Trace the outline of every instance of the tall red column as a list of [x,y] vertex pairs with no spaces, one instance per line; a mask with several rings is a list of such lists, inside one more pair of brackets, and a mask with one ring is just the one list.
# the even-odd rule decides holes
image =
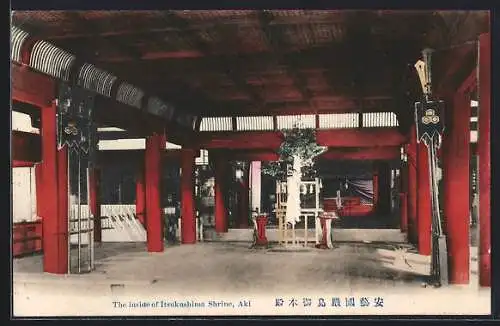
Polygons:
[[228,231],[227,215],[226,210],[223,190],[223,186],[224,174],[226,171],[226,166],[224,161],[220,159],[216,161],[215,168],[215,230],[220,233]]
[[406,163],[401,163],[400,176],[399,192],[400,200],[400,231],[406,233],[408,230],[408,167]]
[[407,146],[408,175],[408,233],[409,241],[414,244],[417,244],[417,231],[418,227],[417,212],[417,191],[418,187],[417,180],[417,151],[416,132],[415,125],[413,125],[410,131],[410,138],[409,143]]
[[44,194],[41,208],[43,231],[43,248],[44,252],[43,259],[44,271],[49,273],[64,274],[68,272],[68,209],[67,148],[60,150],[57,149],[57,129],[56,112],[57,110],[55,102],[52,105],[41,109],[41,117],[42,123],[41,134],[42,144],[43,178],[43,189]]
[[37,163],[39,164],[35,164],[35,170],[36,202],[36,213],[38,217],[41,217],[45,215],[43,212],[44,205],[45,199],[45,192],[43,186],[44,186],[43,177],[43,164],[41,163]]
[[444,210],[448,250],[449,282],[453,284],[469,284],[469,235],[470,213],[470,172],[469,168],[470,162],[470,97],[462,93],[457,93],[453,101],[453,108],[449,113],[449,123],[445,131],[443,153],[443,176]]
[[194,169],[195,151],[191,149],[183,149],[181,155],[181,208],[182,212],[181,223],[181,239],[183,244],[192,244],[196,243],[196,221],[194,199]]
[[145,163],[141,162],[138,167],[136,175],[136,215],[142,225],[146,226],[146,194],[144,178],[144,164]]
[[374,211],[378,210],[377,209],[379,197],[379,182],[378,169],[375,168],[373,174],[372,178],[373,190],[373,203]]
[[89,172],[89,191],[90,211],[94,218],[94,242],[102,242],[102,232],[101,215],[100,192],[100,170],[97,168],[92,168]]
[[146,219],[147,244],[148,252],[163,252],[164,248],[163,235],[164,232],[161,202],[161,160],[162,154],[165,148],[166,142],[164,135],[155,134],[146,138],[145,163],[146,204],[147,220]]
[[408,228],[408,209],[407,204],[408,198],[407,193],[401,193],[399,194],[400,198],[400,228],[401,232],[407,232]]
[[419,253],[423,255],[431,255],[431,223],[432,219],[431,214],[431,206],[430,183],[428,160],[428,153],[427,148],[423,142],[419,142],[417,145],[418,154],[417,152],[417,177],[418,181],[417,196],[417,212],[418,248]]
[[481,286],[491,287],[491,231],[490,227],[491,213],[490,199],[491,183],[490,134],[491,87],[491,33],[481,34],[479,40],[479,102],[478,127],[479,185],[479,282]]

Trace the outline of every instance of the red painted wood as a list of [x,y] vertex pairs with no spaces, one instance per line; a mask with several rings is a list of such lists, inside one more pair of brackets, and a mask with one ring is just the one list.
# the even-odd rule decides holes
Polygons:
[[376,208],[378,204],[379,192],[379,183],[378,172],[376,169],[373,174],[372,180],[373,188],[373,204],[374,208]]
[[449,275],[449,282],[453,284],[469,284],[469,235],[470,213],[470,135],[470,96],[459,92],[455,96],[452,109],[450,113],[450,123],[447,127],[444,135],[443,162],[443,168],[444,212],[447,238]]
[[89,172],[89,191],[90,211],[94,218],[94,242],[100,243],[102,240],[102,226],[101,215],[100,192],[100,170],[97,168],[92,168]]
[[430,183],[427,147],[421,142],[417,146],[417,165],[418,163],[417,174],[418,185],[417,192],[417,213],[418,247],[419,253],[423,255],[431,255],[431,208]]
[[12,233],[12,253],[14,257],[17,257],[30,254],[36,253],[42,251],[42,222],[39,220],[32,222],[28,222],[14,223]]
[[407,158],[408,174],[408,234],[410,242],[416,245],[417,243],[417,231],[418,227],[417,212],[417,191],[418,187],[417,172],[417,153],[416,130],[414,124],[411,128],[410,133],[409,143],[406,147]]
[[408,211],[407,204],[408,197],[407,193],[401,193],[399,194],[400,198],[400,228],[401,232],[407,232],[408,228]]
[[191,149],[182,149],[181,170],[181,207],[182,213],[181,222],[182,220],[181,231],[182,235],[181,239],[183,244],[192,244],[196,243],[196,225],[195,216],[194,193],[194,169],[195,151]]
[[227,212],[226,210],[224,197],[223,186],[223,181],[225,178],[225,173],[227,173],[227,165],[224,160],[219,159],[215,163],[215,230],[220,233],[229,231],[228,230]]
[[391,146],[400,146],[406,141],[406,137],[399,132],[396,128],[366,128],[362,129],[340,129],[318,130],[316,136],[318,144],[323,146],[338,147],[368,147]]
[[479,178],[479,242],[479,282],[481,286],[491,287],[491,229],[490,225],[491,221],[491,164],[490,130],[491,98],[491,33],[481,34],[479,40],[479,105],[478,132]]
[[145,173],[144,168],[144,164],[145,163],[141,162],[138,167],[136,175],[136,214],[141,224],[145,226],[146,220],[146,194],[144,176]]
[[29,161],[25,161],[13,160],[12,163],[11,167],[13,168],[20,167],[32,167],[36,164],[33,162]]
[[[61,151],[57,151],[56,134],[57,127],[56,122],[56,107],[55,104],[42,108],[41,113],[42,128],[41,131],[43,146],[42,147],[43,171],[43,191],[44,195],[41,201],[42,207],[40,207],[42,215],[43,227],[43,244],[44,252],[43,263],[45,272],[60,274],[67,273],[68,268],[67,251],[67,210],[60,213],[59,212],[67,202],[67,191],[64,197],[62,190],[67,177],[63,174],[65,166],[62,161],[65,157],[66,150]],[[60,235],[61,225],[66,223],[66,228]],[[66,254],[63,253],[66,247]]]
[[69,199],[68,192],[69,194],[68,181],[68,148],[65,147],[57,151],[57,169],[58,205],[56,234],[57,262],[57,274],[65,274],[68,270],[68,244],[69,236],[68,232],[69,222]]
[[43,174],[43,164],[40,163],[35,165],[35,176],[36,198],[36,210],[37,216],[41,218],[41,217],[45,215],[43,212],[45,199],[46,194],[44,189]]
[[[399,132],[396,128],[369,128],[365,129],[344,129],[318,130],[316,135],[317,143],[323,146],[338,147],[370,147],[393,146],[399,146],[406,141],[406,137]],[[199,132],[197,145],[201,148],[211,149],[214,148],[237,149],[249,149],[253,148],[270,149],[278,149],[283,140],[283,136],[281,132],[267,131],[253,131],[251,132]]]
[[[400,228],[402,232],[407,234],[408,230],[408,210],[409,212],[408,205],[408,165],[406,161],[401,164],[400,175],[400,186],[399,190],[400,202]],[[406,145],[405,147],[405,153],[406,151]]]
[[165,136],[156,134],[146,138],[145,163],[146,202],[146,206],[147,218],[146,222],[147,238],[147,244],[148,252],[162,252],[164,249],[163,233],[164,233],[161,202],[161,196],[160,192],[161,188],[161,153],[165,147]]
[[41,143],[40,136],[37,134],[12,130],[12,157],[13,161],[24,162],[31,162],[31,167],[35,163],[41,161]]
[[356,148],[350,149],[347,151],[341,149],[331,148],[326,152],[317,159],[340,160],[387,160],[398,159],[400,156],[400,147],[392,147],[386,146],[388,147]]
[[35,72],[26,67],[23,67],[15,63],[11,63],[11,78],[12,100],[31,104],[40,107],[45,107],[51,103],[55,96],[55,80],[52,78],[43,74]]
[[447,66],[440,79],[439,84],[435,89],[436,94],[445,94],[449,88],[449,85],[453,85],[453,79],[458,71],[464,67],[464,63],[468,56],[472,55],[476,48],[473,44],[464,46],[458,47],[452,51],[447,54],[447,58],[442,61],[447,63]]

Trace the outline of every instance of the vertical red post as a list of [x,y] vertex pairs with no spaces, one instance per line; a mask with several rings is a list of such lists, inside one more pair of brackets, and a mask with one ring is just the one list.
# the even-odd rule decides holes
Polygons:
[[408,198],[407,193],[401,193],[399,194],[400,198],[400,228],[401,232],[407,232],[408,228],[408,211],[407,202]]
[[227,216],[226,212],[223,188],[224,173],[226,172],[226,167],[223,160],[220,159],[215,162],[215,228],[216,232],[220,233],[227,232],[228,230]]
[[491,93],[491,37],[490,33],[486,33],[479,36],[479,107],[478,118],[478,128],[479,184],[479,278],[480,286],[491,287],[491,231],[490,227],[491,213],[491,204],[490,200],[491,192],[491,169],[490,136]]
[[140,162],[137,170],[136,177],[136,215],[142,225],[146,227],[146,194],[144,178],[145,171],[144,170],[144,162]]
[[429,174],[428,153],[426,145],[421,141],[417,146],[418,153],[417,154],[417,162],[418,166],[417,173],[418,184],[417,193],[418,196],[417,201],[417,212],[418,246],[418,250],[421,255],[431,255],[431,224],[432,220],[431,209],[430,178]]
[[378,205],[379,193],[379,181],[378,170],[376,169],[374,169],[372,180],[373,188],[373,203],[374,211],[376,211]]
[[44,199],[41,203],[43,208],[41,206],[43,229],[43,246],[44,252],[43,259],[44,271],[49,273],[64,274],[68,272],[68,203],[67,168],[67,148],[58,151],[57,146],[57,127],[56,114],[57,108],[55,102],[52,105],[41,109],[41,116],[42,126],[41,130],[42,150],[43,172],[43,181]]
[[[408,167],[407,162],[401,162],[400,174],[399,193],[400,203],[400,228],[401,232],[406,233],[408,230]],[[407,151],[405,147],[405,154]]]
[[181,239],[183,244],[192,244],[196,243],[196,221],[194,199],[194,169],[195,151],[191,149],[183,149],[181,155],[181,208],[182,212],[181,223]]
[[444,140],[445,144],[443,152],[443,172],[444,214],[446,218],[446,227],[449,268],[449,282],[453,284],[469,284],[469,236],[470,214],[470,172],[469,168],[470,162],[470,97],[460,92],[455,95],[453,102],[453,108],[450,113],[450,122],[446,129]]
[[148,252],[163,252],[164,248],[163,235],[164,231],[163,224],[161,201],[161,159],[166,143],[164,135],[155,134],[146,138],[145,163],[146,204],[147,218],[146,224],[147,238],[147,244]]
[[416,132],[415,125],[413,125],[410,131],[410,140],[407,146],[408,174],[408,235],[410,243],[417,244],[417,231],[418,227],[417,212],[417,191],[418,187],[417,180],[417,149]]
[[100,172],[98,168],[92,168],[89,172],[89,205],[90,211],[94,218],[94,241],[100,243],[102,240],[102,232],[101,215],[100,192]]
[[43,212],[44,205],[45,199],[45,192],[43,186],[44,185],[43,180],[43,164],[41,163],[37,163],[39,164],[35,164],[35,170],[36,202],[36,213],[38,217],[41,217],[45,215]]
[[58,246],[59,272],[62,274],[67,273],[68,267],[69,234],[69,196],[68,173],[68,163],[69,151],[67,146],[57,151],[57,163],[58,165],[57,170],[58,174],[57,178],[58,186],[58,217],[57,232],[58,240],[57,244]]

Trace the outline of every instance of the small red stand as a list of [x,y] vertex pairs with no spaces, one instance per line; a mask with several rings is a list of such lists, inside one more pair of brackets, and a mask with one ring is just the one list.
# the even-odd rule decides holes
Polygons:
[[257,224],[257,237],[256,244],[259,245],[267,245],[268,241],[266,235],[267,216],[265,215],[259,215],[256,220]]
[[334,220],[339,218],[332,212],[326,212],[319,216],[319,218],[321,223],[322,231],[322,238],[320,243],[315,246],[316,248],[321,249],[329,249],[327,243],[327,236],[326,224],[327,220]]

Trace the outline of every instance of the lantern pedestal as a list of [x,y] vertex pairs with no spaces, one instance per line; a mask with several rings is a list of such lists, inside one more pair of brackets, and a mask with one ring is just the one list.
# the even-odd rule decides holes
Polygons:
[[268,219],[266,215],[260,215],[256,218],[257,230],[257,238],[255,244],[261,246],[266,246],[268,245],[268,241],[266,235],[266,227]]
[[323,213],[319,218],[321,223],[322,233],[322,238],[320,243],[315,246],[316,248],[321,249],[332,249],[334,244],[330,243],[329,243],[328,239],[331,235],[331,225],[333,220],[338,219],[337,215],[333,212]]

